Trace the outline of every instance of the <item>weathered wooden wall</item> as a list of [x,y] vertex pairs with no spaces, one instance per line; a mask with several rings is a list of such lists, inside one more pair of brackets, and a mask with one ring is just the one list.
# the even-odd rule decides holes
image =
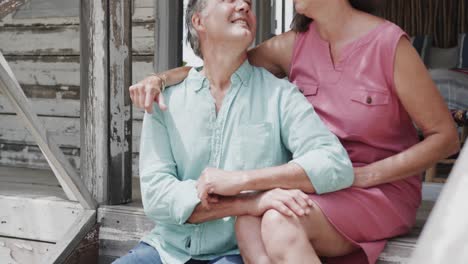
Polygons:
[[[31,99],[32,105],[52,137],[56,140],[65,154],[74,166],[79,169],[80,151],[80,60],[79,56],[80,50],[79,17],[17,18],[8,14],[0,23],[0,49],[5,56],[27,96]],[[38,148],[25,128],[14,114],[14,110],[5,97],[0,94],[0,165],[40,168],[48,167],[47,163]],[[132,27],[133,69],[133,83],[140,79],[152,72],[154,51],[154,0],[134,0]],[[133,175],[137,176],[137,167],[140,128],[143,115],[141,111],[134,109],[133,114]]]

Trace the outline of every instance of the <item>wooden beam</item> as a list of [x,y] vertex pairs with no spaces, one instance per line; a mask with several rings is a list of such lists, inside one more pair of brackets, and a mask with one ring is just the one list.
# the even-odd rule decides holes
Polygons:
[[466,240],[468,236],[468,229],[466,225],[468,222],[468,212],[466,205],[468,198],[468,145],[464,149],[461,153],[448,179],[438,201],[435,206],[421,235],[416,249],[410,263],[415,264],[423,263],[428,264],[444,263],[459,264],[467,263],[468,255]]
[[257,31],[256,38],[255,42],[257,45],[272,37],[272,24],[273,26],[272,19],[272,8],[272,4],[271,0],[256,0],[254,3],[255,12],[257,17]]
[[71,227],[67,232],[55,246],[53,249],[41,263],[47,264],[54,263],[63,263],[67,258],[79,244],[86,234],[92,229],[96,222],[96,210],[85,210],[79,218],[75,221]]
[[98,203],[103,203],[107,202],[109,170],[109,149],[108,145],[109,125],[108,119],[109,99],[109,83],[108,20],[109,16],[108,7],[108,0],[80,0],[80,49],[81,55],[80,59],[81,67],[81,164],[81,175],[86,185]]
[[28,100],[8,65],[2,54],[0,52],[0,87],[14,105],[19,115],[34,138],[47,160],[51,168],[58,179],[69,199],[79,201],[82,206],[87,209],[96,209],[96,204],[90,193],[57,145],[47,134],[43,126],[39,121],[36,114],[33,112]]
[[131,0],[123,0],[117,1],[101,0],[97,1],[81,0],[80,16],[81,24],[81,111],[81,171],[86,183],[99,203],[112,204],[128,203],[131,199],[132,130],[132,109],[128,89],[132,81],[131,73],[132,69],[131,29],[132,25],[131,15]]
[[120,204],[130,202],[132,197],[132,105],[128,88],[130,87],[132,80],[132,73],[131,22],[132,0],[109,1],[110,24],[109,57],[109,86],[110,84],[109,115],[109,159],[108,200],[108,204]]
[[156,2],[155,15],[155,51],[154,66],[155,72],[161,72],[173,68],[178,67],[182,65],[182,41],[183,19],[183,0],[160,0]]

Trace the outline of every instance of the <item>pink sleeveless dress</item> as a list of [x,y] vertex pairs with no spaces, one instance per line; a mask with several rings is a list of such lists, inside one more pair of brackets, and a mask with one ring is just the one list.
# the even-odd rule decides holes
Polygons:
[[[341,60],[333,64],[329,50],[329,44],[320,37],[313,22],[308,31],[297,35],[291,67],[290,80],[295,83],[314,107],[317,113],[332,132],[336,134],[346,149],[354,166],[359,167],[384,159],[407,149],[419,141],[415,127],[396,94],[394,80],[394,64],[397,45],[400,39],[407,36],[399,27],[390,22],[386,21],[358,39],[348,44],[341,53]],[[338,231],[362,250],[344,257],[327,259],[325,263],[375,263],[386,243],[386,239],[408,232],[415,222],[416,213],[421,201],[421,182],[420,175],[415,175],[407,179],[366,189],[352,188],[328,194],[312,196],[332,224]]]

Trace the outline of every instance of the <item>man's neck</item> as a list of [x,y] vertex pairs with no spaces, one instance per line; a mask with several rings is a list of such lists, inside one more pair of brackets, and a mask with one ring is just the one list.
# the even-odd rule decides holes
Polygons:
[[223,93],[230,87],[230,80],[232,75],[244,62],[247,58],[247,54],[246,50],[237,52],[221,47],[219,48],[211,48],[204,52],[204,67],[202,72],[210,82],[211,88],[213,90]]

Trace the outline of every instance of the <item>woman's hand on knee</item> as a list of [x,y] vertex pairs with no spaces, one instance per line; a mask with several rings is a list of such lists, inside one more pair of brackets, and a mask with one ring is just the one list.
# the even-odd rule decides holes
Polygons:
[[299,190],[286,190],[277,188],[260,194],[255,198],[252,208],[249,214],[255,216],[262,216],[266,211],[271,209],[276,210],[282,214],[288,216],[300,216],[309,215],[313,201],[309,198],[307,194]]

